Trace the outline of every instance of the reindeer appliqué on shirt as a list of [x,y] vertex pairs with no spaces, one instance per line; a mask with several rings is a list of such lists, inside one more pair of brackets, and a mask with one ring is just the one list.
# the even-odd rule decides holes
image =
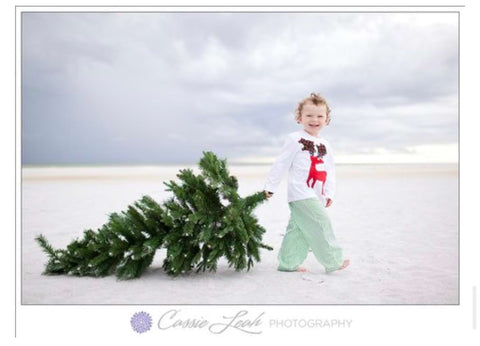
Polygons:
[[313,188],[317,181],[322,181],[322,196],[324,193],[324,188],[327,176],[327,171],[318,171],[315,166],[318,164],[324,163],[323,158],[327,152],[324,144],[315,145],[313,141],[308,140],[301,138],[298,142],[303,145],[302,151],[307,151],[310,153],[310,157],[311,163],[308,177],[306,182],[308,187]]

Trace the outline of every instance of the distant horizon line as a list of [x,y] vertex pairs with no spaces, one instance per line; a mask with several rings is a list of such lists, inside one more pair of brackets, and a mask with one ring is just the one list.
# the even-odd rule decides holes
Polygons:
[[[40,163],[42,164],[33,163],[21,164],[21,168],[50,167],[101,167],[99,166],[108,167],[118,167],[141,166],[194,166],[198,165],[198,162],[185,162],[183,163]],[[338,166],[355,165],[459,165],[459,162],[338,162],[334,164]],[[269,166],[273,164],[273,162],[269,163],[249,162],[226,162],[230,166]]]

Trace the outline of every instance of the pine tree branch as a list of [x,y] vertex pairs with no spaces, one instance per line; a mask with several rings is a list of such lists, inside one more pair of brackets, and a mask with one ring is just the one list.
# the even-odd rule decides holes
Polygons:
[[167,275],[176,276],[192,271],[216,271],[218,260],[223,257],[227,259],[229,266],[237,270],[250,270],[256,261],[260,261],[260,248],[272,250],[270,246],[260,243],[265,230],[251,212],[267,198],[262,191],[243,198],[238,193],[238,180],[228,172],[226,160],[220,160],[211,152],[204,152],[199,164],[201,174],[195,175],[191,169],[180,170],[178,176],[179,182],[172,181],[165,183],[166,190],[172,192],[173,196],[160,205],[149,196],[144,196],[120,213],[111,213],[107,222],[96,232],[86,229],[81,240],[74,240],[63,250],[55,250],[42,234],[35,239],[49,258],[45,273],[66,274],[84,276],[105,276],[113,273],[121,280],[139,278],[151,264],[157,249],[164,247],[168,250],[162,266]]

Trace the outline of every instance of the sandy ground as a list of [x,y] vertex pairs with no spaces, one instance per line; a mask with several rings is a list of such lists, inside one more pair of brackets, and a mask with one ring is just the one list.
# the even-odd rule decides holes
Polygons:
[[[161,266],[166,250],[159,250],[152,265],[140,279],[119,282],[114,276],[99,278],[42,275],[47,258],[34,239],[40,233],[44,234],[54,247],[64,247],[73,239],[82,235],[84,229],[98,229],[107,219],[107,214],[124,209],[143,195],[149,195],[160,202],[171,195],[165,192],[163,182],[174,178],[180,167],[175,166],[137,167],[28,167],[22,169],[22,224],[21,231],[22,271],[21,300],[23,304],[378,304],[458,304],[458,186],[456,166],[448,165],[337,165],[337,193],[333,205],[328,209],[338,241],[352,264],[345,270],[326,275],[311,252],[304,264],[309,273],[286,273],[277,271],[277,255],[288,220],[289,212],[286,200],[286,177],[275,196],[255,210],[261,224],[268,230],[263,241],[274,247],[273,251],[262,251],[262,259],[250,272],[236,272],[228,268],[226,261],[220,261],[218,272],[193,274],[172,278],[163,273]],[[261,190],[269,166],[230,166],[230,171],[239,179],[240,193],[244,195]]]

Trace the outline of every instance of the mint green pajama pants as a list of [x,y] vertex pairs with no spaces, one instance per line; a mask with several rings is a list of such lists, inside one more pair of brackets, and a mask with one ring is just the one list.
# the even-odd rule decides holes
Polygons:
[[325,269],[327,273],[338,269],[343,263],[343,253],[341,248],[337,243],[332,228],[331,223],[325,208],[318,199],[314,198],[307,199],[290,202],[289,206],[291,213],[286,233],[283,240],[278,256],[279,263],[278,270],[283,271],[296,271],[306,258],[310,248],[315,257]]

